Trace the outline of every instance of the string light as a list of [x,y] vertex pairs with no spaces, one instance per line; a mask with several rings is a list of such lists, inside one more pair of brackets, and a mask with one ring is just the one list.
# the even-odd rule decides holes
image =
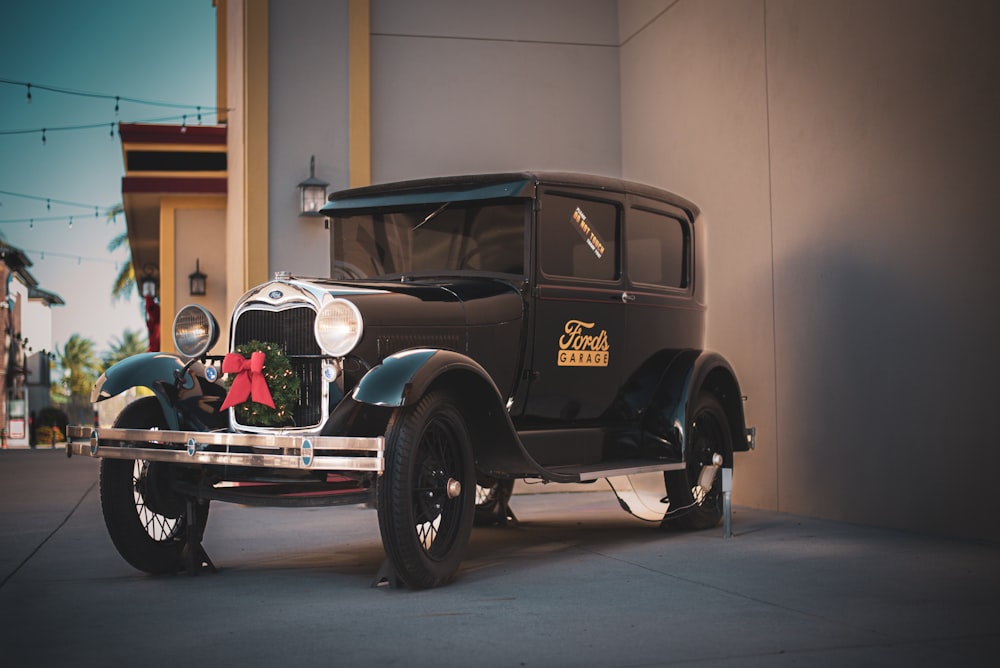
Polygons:
[[[46,209],[50,210],[53,203],[60,205],[89,209],[93,208],[98,210],[99,206],[92,203],[85,203],[58,199],[50,197],[19,193],[10,191],[0,190],[0,195],[15,197],[37,201],[42,201],[46,203]],[[110,210],[111,207],[106,207]]]
[[40,260],[51,259],[55,258],[62,259],[76,260],[78,265],[84,262],[112,265],[117,268],[121,266],[121,260],[115,260],[105,257],[98,257],[88,256],[35,249],[24,249],[20,249],[27,254],[37,254]]
[[68,221],[70,217],[69,215],[57,215],[55,216],[9,219],[0,220],[0,224],[22,224],[27,223],[33,227],[33,222],[57,222]]
[[[68,131],[85,130],[98,128],[102,128],[110,123],[101,121],[100,123],[94,123],[42,128],[26,128],[7,130],[0,130],[0,136],[17,135],[39,133],[43,133],[43,143],[45,142],[45,132]],[[156,118],[150,118],[126,121],[132,123],[165,123],[174,122],[182,119],[186,119],[186,115],[176,115]],[[114,125],[113,121],[110,125]]]
[[[99,99],[115,100],[115,111],[119,111],[119,103],[123,101],[131,103],[163,108],[182,109],[197,109],[199,105],[152,100],[88,91],[64,88],[50,85],[36,84],[4,78],[0,78],[0,84],[19,86],[23,85],[27,87],[28,103],[32,101],[31,91],[32,87],[54,93]],[[221,107],[208,107],[216,112],[228,110]]]
[[[28,224],[29,229],[34,229],[34,223],[59,222],[65,222],[72,228],[77,216],[63,215],[62,216],[56,215],[57,216],[40,217],[20,218],[4,219],[0,220],[0,225]],[[108,222],[115,225],[117,222],[116,218],[112,218]]]

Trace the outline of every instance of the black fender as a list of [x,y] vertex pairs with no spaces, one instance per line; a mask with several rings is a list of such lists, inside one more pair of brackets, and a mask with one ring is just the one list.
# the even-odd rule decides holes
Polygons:
[[[711,392],[723,406],[729,423],[734,451],[749,451],[741,390],[735,373],[729,362],[721,354],[711,351],[689,350],[680,352],[672,361],[661,380],[650,407],[644,414],[642,425],[643,447],[648,451],[657,451],[670,458],[683,459],[686,454],[686,441],[687,427],[691,423],[694,400],[701,392]],[[723,453],[725,467],[733,466],[733,452]]]
[[477,470],[498,477],[540,477],[551,480],[570,482],[571,478],[554,474],[537,464],[524,448],[510,419],[503,397],[487,371],[472,358],[454,351],[438,349],[411,349],[386,357],[381,364],[370,370],[336,409],[328,426],[365,424],[364,430],[375,433],[385,428],[392,411],[415,403],[428,392],[437,389],[446,389],[456,402],[470,432]]
[[108,399],[134,387],[145,387],[151,390],[158,400],[170,430],[206,430],[226,427],[227,422],[224,414],[217,411],[225,394],[225,389],[205,379],[205,367],[199,362],[187,363],[181,358],[170,353],[154,352],[135,355],[112,365],[96,380],[91,396],[92,403]]

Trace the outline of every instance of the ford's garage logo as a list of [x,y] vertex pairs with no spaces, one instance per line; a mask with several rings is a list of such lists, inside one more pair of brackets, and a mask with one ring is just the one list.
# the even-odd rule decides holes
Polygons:
[[565,323],[564,333],[559,339],[558,366],[577,366],[604,367],[608,366],[609,354],[610,347],[606,330],[594,331],[595,323],[589,323],[578,320],[570,320]]
[[273,300],[277,300],[283,297],[283,292],[279,290],[272,290],[268,295],[269,298]]

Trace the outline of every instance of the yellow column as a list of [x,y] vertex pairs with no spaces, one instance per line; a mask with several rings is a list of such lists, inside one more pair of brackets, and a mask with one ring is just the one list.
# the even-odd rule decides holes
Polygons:
[[370,81],[370,0],[350,0],[349,11],[349,134],[349,183],[352,188],[371,184]]
[[245,55],[244,82],[244,185],[245,204],[244,271],[244,290],[269,279],[268,258],[268,97],[268,0],[246,0],[244,19],[244,51]]

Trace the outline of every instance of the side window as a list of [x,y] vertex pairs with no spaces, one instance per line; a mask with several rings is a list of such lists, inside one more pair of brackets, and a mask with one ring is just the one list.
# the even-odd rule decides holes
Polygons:
[[650,284],[672,288],[686,288],[688,284],[688,274],[689,236],[685,222],[671,216],[645,209],[634,208],[629,211],[627,231],[627,258],[629,278],[632,282]]
[[597,280],[617,280],[620,274],[618,263],[619,207],[611,203],[548,193],[544,199],[539,221],[540,266],[545,275]]

